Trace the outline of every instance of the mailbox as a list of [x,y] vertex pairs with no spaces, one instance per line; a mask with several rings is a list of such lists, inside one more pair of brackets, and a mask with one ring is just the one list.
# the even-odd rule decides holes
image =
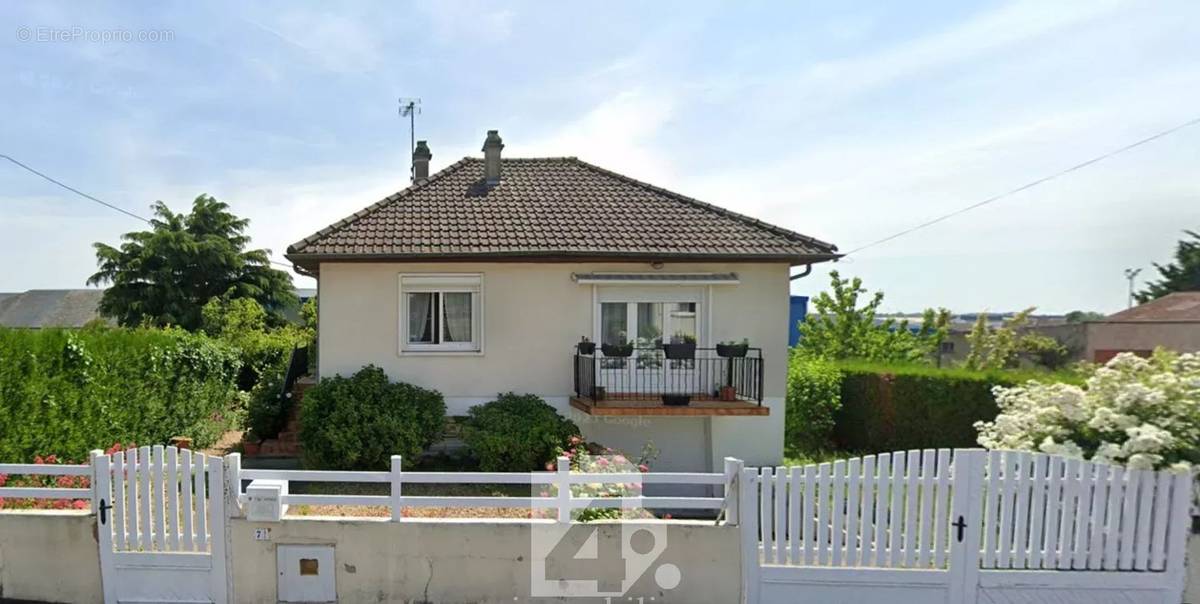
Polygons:
[[252,481],[246,488],[246,497],[248,502],[247,519],[253,521],[280,522],[287,509],[287,505],[283,503],[283,499],[288,493],[288,482],[284,480],[276,480],[258,479]]

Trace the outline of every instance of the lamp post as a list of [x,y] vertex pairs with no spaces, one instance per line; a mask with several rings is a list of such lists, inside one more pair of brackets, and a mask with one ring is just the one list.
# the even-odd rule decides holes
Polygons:
[[1134,295],[1133,290],[1134,286],[1133,284],[1134,280],[1141,271],[1141,268],[1128,268],[1124,270],[1124,275],[1128,282],[1128,308],[1132,308],[1134,304]]

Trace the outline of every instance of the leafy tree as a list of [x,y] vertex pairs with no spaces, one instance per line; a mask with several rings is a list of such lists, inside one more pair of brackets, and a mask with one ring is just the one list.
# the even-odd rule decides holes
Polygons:
[[288,273],[270,267],[268,249],[246,249],[250,239],[244,234],[249,222],[230,213],[226,204],[206,195],[195,198],[190,214],[175,214],[161,201],[155,202],[151,230],[126,233],[119,248],[98,242],[94,244],[99,270],[87,280],[88,285],[111,284],[101,299],[100,312],[126,326],[149,324],[160,326],[177,325],[189,330],[198,329],[202,323],[201,308],[212,298],[251,298],[263,306],[271,323],[282,324],[282,311],[298,305]]
[[971,349],[963,364],[966,368],[976,370],[988,370],[1012,368],[1017,366],[1022,355],[1032,358],[1036,362],[1050,369],[1056,369],[1065,365],[1069,358],[1069,350],[1054,339],[1037,333],[1021,332],[1028,325],[1030,315],[1037,307],[1029,307],[1006,319],[1000,327],[992,329],[987,326],[987,312],[980,313],[967,339]]
[[1146,289],[1137,293],[1135,297],[1139,303],[1144,303],[1175,292],[1200,290],[1200,232],[1185,230],[1185,234],[1189,236],[1191,240],[1179,240],[1175,254],[1175,261],[1165,266],[1154,262],[1154,266],[1162,277],[1159,281],[1148,283]]
[[842,279],[837,271],[830,271],[831,285],[829,292],[821,292],[812,301],[815,312],[809,315],[800,326],[801,338],[798,349],[803,353],[830,359],[861,359],[883,361],[927,362],[946,337],[950,314],[947,309],[925,309],[921,326],[915,330],[911,329],[907,320],[897,321],[890,317],[877,322],[877,311],[884,298],[883,292],[877,292],[860,308],[859,296],[867,293],[860,278]]

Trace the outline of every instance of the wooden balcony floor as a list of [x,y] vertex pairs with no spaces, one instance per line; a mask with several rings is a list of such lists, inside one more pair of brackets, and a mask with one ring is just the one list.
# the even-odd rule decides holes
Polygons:
[[769,415],[769,408],[750,401],[723,401],[713,398],[705,398],[693,397],[687,406],[665,406],[659,396],[646,395],[645,397],[631,398],[593,400],[574,396],[570,398],[570,406],[592,416],[765,416]]

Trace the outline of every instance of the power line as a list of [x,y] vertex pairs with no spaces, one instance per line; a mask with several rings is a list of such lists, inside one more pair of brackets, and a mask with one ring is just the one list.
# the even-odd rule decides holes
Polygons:
[[[149,224],[153,224],[151,220],[120,207],[102,200],[68,185],[23,163],[16,159],[4,154],[0,154],[0,158],[4,159],[25,170],[43,179],[84,198],[102,205],[108,208]],[[270,263],[291,269],[293,265],[268,259]]]
[[1200,123],[1200,117],[1193,119],[1127,145],[1077,164],[1060,171],[1033,181],[1011,190],[999,194],[976,203],[937,217],[889,236],[856,248],[846,253],[845,257],[863,250],[892,240],[933,225],[959,215],[1045,183],[1086,167],[1169,135],[1186,128]]

